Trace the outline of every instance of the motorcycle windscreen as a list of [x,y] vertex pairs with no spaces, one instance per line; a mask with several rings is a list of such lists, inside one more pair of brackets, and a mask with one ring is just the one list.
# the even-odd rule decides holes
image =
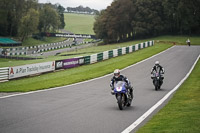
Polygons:
[[117,81],[119,82],[115,83],[114,88],[115,86],[115,91],[119,92],[124,90],[125,88],[125,82],[123,81]]

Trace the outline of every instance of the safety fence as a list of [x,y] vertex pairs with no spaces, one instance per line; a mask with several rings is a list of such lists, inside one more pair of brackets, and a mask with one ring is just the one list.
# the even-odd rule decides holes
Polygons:
[[65,40],[65,41],[54,43],[40,45],[36,46],[23,47],[7,48],[6,48],[2,51],[4,51],[4,55],[8,56],[21,55],[33,54],[47,51],[58,49],[68,47],[72,45],[73,43],[74,42],[69,43],[69,40]]
[[130,46],[120,48],[106,51],[99,53],[93,54],[89,56],[76,57],[74,58],[69,59],[59,60],[48,62],[32,64],[19,66],[3,68],[0,68],[0,81],[3,80],[15,79],[16,78],[27,76],[44,73],[54,71],[60,69],[67,69],[77,67],[82,65],[86,65],[91,64],[105,60],[115,57],[127,54],[144,48],[149,47],[154,45],[154,41],[149,41],[143,43],[137,44]]
[[[4,48],[3,50],[3,54],[1,55],[8,56],[13,56],[24,55],[28,55],[38,53],[49,51],[53,50],[60,49],[68,47],[72,47],[72,45],[75,45],[75,42],[70,42],[69,39],[61,42],[46,44],[36,46],[22,47],[8,48]],[[94,40],[96,41],[88,42],[77,42],[76,45],[91,43],[95,43],[101,40]]]
[[7,81],[8,81],[9,77],[9,67],[3,67],[5,68],[0,68],[0,82]]

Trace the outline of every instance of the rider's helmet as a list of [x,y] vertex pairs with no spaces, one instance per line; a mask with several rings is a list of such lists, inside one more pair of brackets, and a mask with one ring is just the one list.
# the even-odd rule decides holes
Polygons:
[[120,75],[120,71],[121,70],[118,69],[114,70],[114,74],[115,78],[118,78]]
[[156,61],[155,64],[156,66],[159,65],[159,61]]

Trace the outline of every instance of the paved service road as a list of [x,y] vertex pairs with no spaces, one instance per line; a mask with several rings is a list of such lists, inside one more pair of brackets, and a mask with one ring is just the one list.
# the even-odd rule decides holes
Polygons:
[[[134,88],[135,88],[134,93],[135,96],[131,107],[126,108],[122,111],[119,110],[115,98],[110,93],[109,82],[110,84],[111,75],[106,76],[97,80],[93,80],[79,84],[69,86],[51,90],[5,98],[0,98],[0,132],[3,133],[117,133],[121,132],[134,122],[138,118],[143,114],[166,94],[177,85],[188,72],[200,53],[200,46],[194,46],[188,47],[186,46],[176,46],[163,53],[148,60],[122,71],[122,74],[126,75],[133,84]],[[150,76],[150,71],[156,60],[159,60],[166,71],[164,82],[161,91],[155,91]]]

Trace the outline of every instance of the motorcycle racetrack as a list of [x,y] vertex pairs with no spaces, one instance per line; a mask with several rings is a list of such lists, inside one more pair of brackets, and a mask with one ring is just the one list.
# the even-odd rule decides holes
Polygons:
[[[95,79],[75,84],[42,91],[39,91],[6,97],[0,97],[0,133],[75,133],[119,133],[123,131],[128,127],[161,99],[177,85],[185,76],[190,70],[200,53],[200,46],[175,46],[163,52],[146,60],[126,68],[121,71],[121,74],[125,75],[131,82],[134,88],[134,97],[131,107],[127,107],[121,111],[118,107],[116,98],[110,94],[111,89],[109,88],[110,81],[113,75],[108,75]],[[164,82],[160,91],[155,91],[152,81],[150,72],[156,60],[159,60],[161,65],[165,68]],[[153,115],[151,115],[142,123],[136,128],[132,132],[136,130],[148,120]],[[166,102],[152,113],[156,113]]]

